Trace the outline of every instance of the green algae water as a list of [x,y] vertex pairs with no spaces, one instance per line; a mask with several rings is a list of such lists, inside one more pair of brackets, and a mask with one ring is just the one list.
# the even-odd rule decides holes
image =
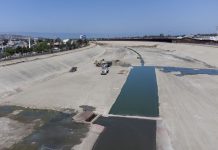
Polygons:
[[118,115],[123,115],[140,116],[155,117],[159,116],[158,101],[158,93],[157,82],[156,78],[155,67],[149,67],[151,66],[142,67],[144,66],[140,67],[134,67],[131,71],[128,77],[126,82],[123,87],[120,94],[111,109],[109,113],[111,114]]

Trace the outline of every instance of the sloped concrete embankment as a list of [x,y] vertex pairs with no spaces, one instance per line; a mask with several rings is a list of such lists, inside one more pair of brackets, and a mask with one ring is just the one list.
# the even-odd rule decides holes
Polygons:
[[61,54],[48,57],[43,56],[39,56],[39,58],[34,58],[34,60],[23,62],[24,61],[11,65],[1,65],[0,68],[0,99],[16,93],[22,91],[23,88],[26,88],[32,84],[49,79],[59,75],[65,72],[68,72],[72,67],[91,59],[101,53],[101,49],[97,46],[93,47],[93,46],[86,49],[83,48],[81,51],[73,51],[70,53]]

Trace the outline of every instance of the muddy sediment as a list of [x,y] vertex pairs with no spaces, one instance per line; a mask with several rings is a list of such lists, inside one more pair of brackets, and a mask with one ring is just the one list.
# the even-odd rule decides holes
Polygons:
[[[9,147],[1,147],[10,150],[28,150],[49,149],[59,149],[70,150],[74,146],[81,143],[81,139],[85,137],[89,129],[89,125],[85,124],[77,123],[72,120],[72,116],[76,113],[66,113],[50,110],[42,110],[25,108],[14,106],[0,106],[0,114],[1,118],[7,118],[12,121],[9,122],[15,122],[22,124],[23,126],[27,126],[32,127],[31,132],[22,139],[13,144]],[[16,136],[10,138],[12,144],[15,137]],[[3,124],[7,126],[6,128],[10,127],[6,124]],[[20,130],[19,127],[16,128]],[[0,133],[0,135],[2,134],[4,133]],[[12,129],[15,130],[17,129]]]

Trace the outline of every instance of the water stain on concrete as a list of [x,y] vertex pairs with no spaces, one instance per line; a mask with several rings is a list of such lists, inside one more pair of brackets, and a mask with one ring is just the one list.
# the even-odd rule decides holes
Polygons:
[[218,70],[216,69],[204,69],[190,68],[174,67],[156,67],[161,71],[167,73],[178,73],[174,75],[178,76],[193,75],[203,74],[210,75],[218,75]]
[[80,105],[82,106],[78,106],[84,110],[82,111],[95,111],[97,109],[95,107],[86,105]]
[[20,109],[20,107],[12,106],[0,106],[0,117],[4,117],[10,114],[16,110]]
[[[66,113],[50,110],[41,110],[35,109],[25,108],[14,106],[0,106],[0,116],[8,118],[24,124],[25,126],[30,124],[34,125],[34,129],[32,133],[27,136],[20,141],[8,148],[8,150],[27,150],[50,149],[59,149],[70,150],[74,146],[81,143],[81,139],[85,137],[89,129],[89,125],[85,124],[77,123],[72,120],[72,116],[76,113]],[[16,111],[20,113],[12,113]]]

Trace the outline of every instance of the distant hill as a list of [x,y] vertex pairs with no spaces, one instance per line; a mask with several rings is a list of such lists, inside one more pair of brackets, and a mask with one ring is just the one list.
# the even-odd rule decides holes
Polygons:
[[14,39],[25,38],[29,38],[26,36],[21,35],[7,34],[0,34],[0,39],[10,39],[10,38]]

